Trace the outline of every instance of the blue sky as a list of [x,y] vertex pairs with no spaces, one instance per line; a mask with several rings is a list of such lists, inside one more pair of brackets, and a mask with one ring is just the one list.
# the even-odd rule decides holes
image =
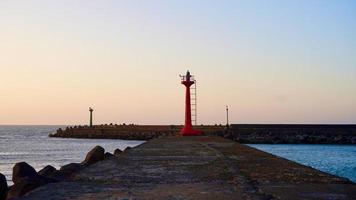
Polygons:
[[0,124],[68,124],[87,123],[88,114],[87,107],[94,106],[96,123],[178,124],[183,123],[184,91],[178,76],[188,69],[198,78],[198,123],[224,123],[224,105],[231,105],[231,120],[236,123],[355,123],[356,113],[356,1],[329,1],[325,0],[299,1],[153,1],[38,1],[31,0],[23,1],[0,1],[0,49],[1,89]]

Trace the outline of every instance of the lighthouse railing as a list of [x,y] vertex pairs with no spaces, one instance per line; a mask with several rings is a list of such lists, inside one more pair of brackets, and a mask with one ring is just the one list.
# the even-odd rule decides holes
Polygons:
[[[186,75],[179,75],[181,79],[181,81],[187,81],[188,80]],[[195,80],[193,75],[190,75],[190,81],[196,82],[195,81]]]

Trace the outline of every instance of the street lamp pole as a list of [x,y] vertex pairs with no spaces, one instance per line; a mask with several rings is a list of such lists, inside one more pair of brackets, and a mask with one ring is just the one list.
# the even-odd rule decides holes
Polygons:
[[226,125],[228,128],[229,124],[229,109],[227,105],[226,107]]
[[90,107],[89,106],[90,115],[90,119],[89,126],[92,127],[93,126],[93,122],[92,113],[94,110]]

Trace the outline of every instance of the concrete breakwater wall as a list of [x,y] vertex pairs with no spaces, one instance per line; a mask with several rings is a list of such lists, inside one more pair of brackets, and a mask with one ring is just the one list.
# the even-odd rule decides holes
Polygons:
[[356,125],[328,125],[306,124],[234,124],[229,126],[229,130],[222,135],[226,138],[232,139],[241,143],[271,143],[300,144],[356,144]]
[[176,135],[178,130],[174,127],[162,126],[157,126],[153,128],[149,126],[125,125],[99,125],[91,127],[87,126],[78,126],[68,127],[64,130],[60,129],[59,128],[55,134],[51,134],[50,137],[76,138],[101,139],[114,139],[137,140],[147,140],[161,136]]
[[[220,125],[206,125],[196,126],[195,128],[203,131],[205,135],[216,135],[231,139],[241,143],[281,143],[292,144],[356,144],[356,125],[314,125],[292,124],[233,124],[228,127]],[[92,127],[84,126],[80,126],[68,127],[64,130],[60,129],[55,133],[50,135],[52,137],[77,138],[108,139],[144,140],[148,140],[162,136],[173,136],[178,135],[182,127],[181,125],[97,125]]]
[[[111,125],[97,125],[92,127],[86,126],[76,126],[68,127],[64,130],[58,129],[56,133],[50,135],[50,137],[77,138],[102,139],[114,139],[137,140],[147,140],[155,138],[162,136],[174,136],[178,135],[183,126],[179,125]],[[227,127],[220,125],[213,125],[211,126],[196,126],[196,128],[203,131],[208,135],[222,135]]]

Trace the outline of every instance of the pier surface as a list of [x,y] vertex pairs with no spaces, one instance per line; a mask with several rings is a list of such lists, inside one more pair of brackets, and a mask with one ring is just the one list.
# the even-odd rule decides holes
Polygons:
[[172,137],[153,139],[139,146],[126,151],[116,158],[108,159],[86,168],[79,173],[69,182],[52,183],[32,191],[21,199],[151,199],[265,199],[356,199],[356,185],[350,181],[296,163],[223,138],[207,136],[191,137]]

